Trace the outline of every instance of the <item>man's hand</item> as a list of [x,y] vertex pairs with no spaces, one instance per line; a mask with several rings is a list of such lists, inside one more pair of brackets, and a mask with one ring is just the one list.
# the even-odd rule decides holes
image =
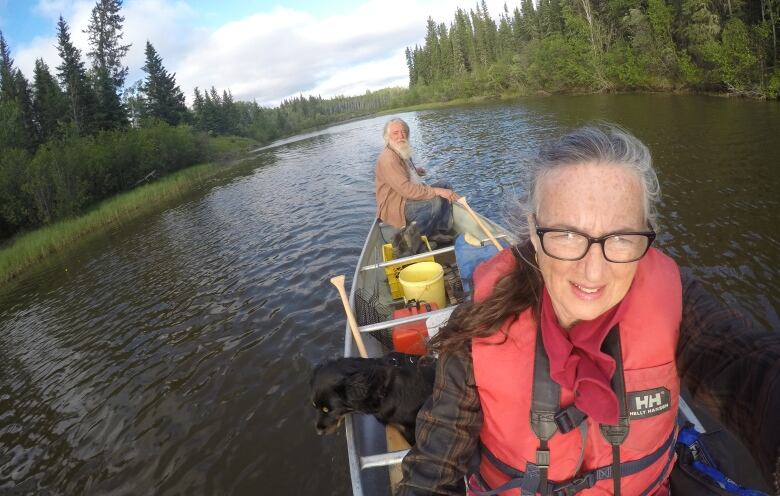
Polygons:
[[449,189],[443,188],[434,187],[433,189],[435,194],[448,200],[451,202],[457,201],[461,196]]

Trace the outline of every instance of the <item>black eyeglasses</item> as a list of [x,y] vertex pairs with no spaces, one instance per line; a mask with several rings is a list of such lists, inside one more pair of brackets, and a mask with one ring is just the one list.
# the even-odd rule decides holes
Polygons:
[[601,245],[603,255],[607,261],[615,263],[629,263],[640,259],[645,255],[657,235],[653,230],[645,232],[619,232],[596,238],[580,232],[564,229],[536,227],[536,232],[540,239],[543,252],[553,258],[566,261],[576,261],[585,257],[591,245],[595,243]]

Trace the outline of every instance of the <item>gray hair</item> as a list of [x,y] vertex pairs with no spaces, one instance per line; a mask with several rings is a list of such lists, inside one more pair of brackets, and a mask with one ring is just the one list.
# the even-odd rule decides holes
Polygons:
[[388,135],[390,126],[395,123],[401,123],[404,129],[407,138],[409,138],[409,133],[410,129],[408,124],[402,119],[397,117],[391,119],[385,123],[383,130],[383,138],[385,143],[388,144]]
[[652,163],[651,155],[648,148],[638,139],[626,130],[616,125],[607,123],[597,123],[577,129],[561,137],[541,150],[530,167],[527,193],[518,205],[520,211],[511,214],[511,221],[522,241],[526,241],[529,234],[527,218],[531,214],[536,214],[540,203],[539,186],[544,178],[554,171],[567,166],[585,163],[605,164],[622,166],[635,173],[640,182],[643,196],[642,200],[645,220],[653,229],[657,229],[657,205],[660,200],[660,184]]

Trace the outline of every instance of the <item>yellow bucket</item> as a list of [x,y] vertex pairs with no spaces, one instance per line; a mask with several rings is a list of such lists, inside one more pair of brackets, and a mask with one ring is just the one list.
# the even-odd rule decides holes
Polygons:
[[413,299],[430,303],[436,303],[440,309],[446,307],[446,301],[443,277],[443,269],[441,265],[435,262],[420,262],[408,266],[399,272],[399,279],[403,292],[405,303]]

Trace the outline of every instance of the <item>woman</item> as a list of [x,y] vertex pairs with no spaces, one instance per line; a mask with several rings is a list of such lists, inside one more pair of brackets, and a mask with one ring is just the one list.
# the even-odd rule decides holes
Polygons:
[[472,494],[668,494],[681,383],[750,449],[768,480],[776,476],[780,430],[780,335],[751,330],[750,323],[708,295],[694,279],[680,272],[675,263],[652,246],[660,191],[648,149],[627,131],[608,125],[585,127],[568,134],[540,153],[533,171],[519,231],[525,240],[480,266],[475,274],[474,304],[462,307],[431,345],[440,354],[434,394],[417,417],[417,444],[404,459],[400,494],[464,494],[464,474]]

